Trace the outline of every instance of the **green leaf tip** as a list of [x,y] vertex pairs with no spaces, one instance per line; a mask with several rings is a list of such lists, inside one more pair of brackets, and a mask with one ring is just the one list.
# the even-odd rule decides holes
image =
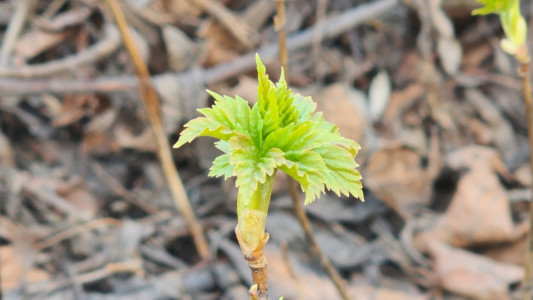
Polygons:
[[520,2],[517,0],[475,0],[482,5],[482,7],[474,10],[472,13],[474,15],[486,15],[494,13],[497,14],[501,13],[508,10],[512,7],[515,2]]
[[251,108],[247,101],[237,96],[233,98],[208,91],[215,100],[213,107],[198,110],[202,116],[188,122],[174,147],[178,147],[200,136],[209,136],[219,139],[216,146],[224,153],[215,159],[208,176],[229,178],[235,175],[240,198],[253,199],[263,184],[270,182],[277,170],[282,170],[299,182],[305,194],[305,204],[311,203],[322,193],[329,189],[338,195],[353,196],[363,200],[361,177],[354,159],[360,147],[357,142],[340,136],[337,126],[324,120],[322,113],[316,112],[316,105],[310,97],[305,97],[291,91],[282,75],[277,83],[270,81],[260,57],[256,55],[258,78],[257,101]]

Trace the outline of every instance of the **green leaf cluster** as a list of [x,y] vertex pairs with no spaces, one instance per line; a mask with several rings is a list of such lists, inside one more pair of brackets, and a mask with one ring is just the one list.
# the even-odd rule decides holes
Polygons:
[[311,98],[294,93],[289,89],[282,73],[280,80],[275,84],[269,80],[265,67],[258,56],[256,56],[258,75],[257,103],[250,107],[247,101],[238,96],[234,98],[207,91],[215,100],[215,104],[210,108],[198,109],[203,116],[192,120],[185,125],[185,129],[174,147],[179,147],[199,136],[208,136],[217,138],[216,147],[224,153],[215,159],[209,175],[218,177],[222,176],[226,178],[236,175],[236,184],[239,189],[239,198],[253,198],[254,193],[260,189],[261,185],[271,181],[277,170],[282,170],[299,182],[306,196],[305,203],[310,203],[326,190],[363,199],[361,177],[354,159],[360,147],[357,142],[340,136],[337,126],[324,120],[322,114],[315,111],[316,105]]
[[507,39],[502,45],[506,51],[512,54],[516,53],[517,49],[525,44],[527,39],[527,27],[526,22],[520,11],[520,0],[476,0],[484,6],[477,9],[472,12],[472,14],[476,15],[499,14],[503,29],[506,35]]

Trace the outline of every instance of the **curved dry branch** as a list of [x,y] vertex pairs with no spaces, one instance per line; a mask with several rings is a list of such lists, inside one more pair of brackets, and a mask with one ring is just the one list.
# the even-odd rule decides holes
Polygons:
[[121,43],[121,39],[118,31],[114,25],[106,25],[104,30],[105,34],[103,39],[94,45],[76,54],[61,59],[39,64],[13,67],[0,67],[0,77],[27,78],[44,77],[71,70],[74,70],[79,67],[96,61],[106,57],[118,49]]

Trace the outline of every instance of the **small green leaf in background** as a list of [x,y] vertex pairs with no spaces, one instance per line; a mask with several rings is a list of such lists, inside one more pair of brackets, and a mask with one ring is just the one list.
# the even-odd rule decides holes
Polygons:
[[484,6],[477,9],[472,12],[473,15],[477,15],[498,14],[507,39],[503,40],[502,41],[501,45],[504,50],[510,54],[516,54],[519,48],[525,45],[527,38],[527,24],[520,12],[520,0],[476,0]]
[[510,9],[512,6],[514,2],[518,2],[518,0],[477,0],[477,2],[483,5],[483,7],[476,9],[472,12],[472,14],[477,15],[486,15],[494,13],[497,14],[501,13]]

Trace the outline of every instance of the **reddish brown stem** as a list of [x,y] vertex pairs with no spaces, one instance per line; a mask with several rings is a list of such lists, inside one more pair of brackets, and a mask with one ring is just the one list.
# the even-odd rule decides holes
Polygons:
[[267,268],[267,261],[263,253],[263,249],[269,238],[269,234],[265,233],[261,242],[257,247],[253,248],[249,246],[242,238],[242,236],[238,225],[235,229],[236,236],[240,247],[245,259],[247,261],[251,271],[254,285],[250,289],[250,300],[269,300],[268,291]]
[[[528,136],[530,151],[530,167],[532,176],[533,178],[533,102],[530,75],[530,60],[527,47],[524,47],[516,56],[521,65],[518,73],[521,79],[523,95],[527,118]],[[530,228],[528,238],[528,249],[526,250],[525,269],[524,277],[522,285],[523,285],[523,300],[530,300],[532,297],[532,278],[533,256],[533,240],[532,236],[533,228],[533,195],[530,201]]]
[[191,232],[192,237],[200,256],[204,259],[208,259],[209,255],[209,250],[207,242],[203,234],[202,228],[195,216],[184,188],[183,184],[175,166],[170,150],[170,146],[164,133],[158,97],[152,85],[150,75],[146,65],[142,59],[134,43],[125,18],[116,0],[107,0],[111,11],[115,19],[120,32],[122,36],[125,47],[131,58],[139,81],[139,91],[153,131],[156,139],[158,156],[164,172],[166,180],[178,210],[185,220]]

